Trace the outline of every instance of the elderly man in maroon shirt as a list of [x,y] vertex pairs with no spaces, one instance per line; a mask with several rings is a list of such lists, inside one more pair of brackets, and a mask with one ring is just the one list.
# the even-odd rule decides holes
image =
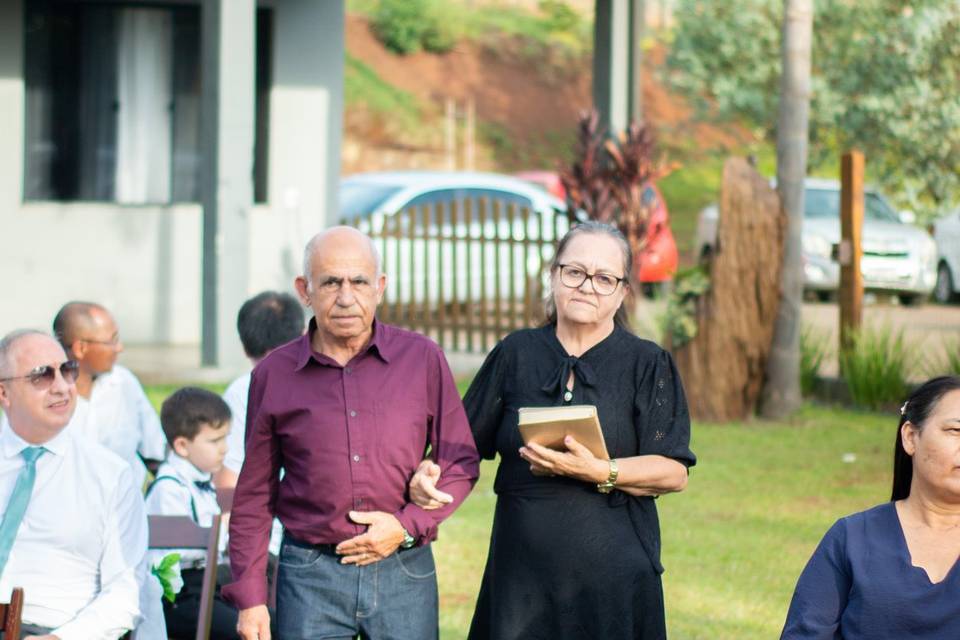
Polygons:
[[[470,491],[478,475],[478,455],[454,381],[439,346],[423,336],[375,321],[375,310],[383,296],[386,280],[380,271],[378,254],[369,238],[354,229],[340,226],[318,234],[305,247],[304,274],[294,282],[301,298],[315,313],[306,336],[271,352],[253,371],[249,392],[245,462],[240,473],[231,515],[229,552],[234,581],[222,591],[240,610],[238,630],[244,640],[269,640],[270,631],[265,574],[271,520],[275,514],[285,526],[277,579],[277,634],[284,640],[324,638],[407,638],[419,640],[438,636],[437,588],[430,542],[436,537],[438,525],[456,509]],[[429,512],[410,502],[406,486],[427,451],[442,469],[439,488],[454,498],[449,504]]]

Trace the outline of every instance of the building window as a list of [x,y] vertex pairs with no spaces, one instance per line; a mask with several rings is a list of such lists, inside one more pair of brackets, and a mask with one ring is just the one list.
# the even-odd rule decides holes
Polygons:
[[[201,19],[199,6],[100,4],[50,0],[25,2],[25,52],[26,114],[24,199],[28,200],[103,201],[130,204],[159,204],[200,201],[201,143]],[[269,50],[257,55],[257,115],[268,116],[265,105],[269,91]],[[267,125],[256,124],[256,145],[264,147]],[[257,26],[258,41],[269,43],[269,20],[266,27]],[[265,184],[266,166],[255,167],[256,180]],[[258,166],[266,163],[266,152],[255,153]],[[266,198],[265,188],[260,187],[256,195]],[[265,16],[258,11],[258,22]]]

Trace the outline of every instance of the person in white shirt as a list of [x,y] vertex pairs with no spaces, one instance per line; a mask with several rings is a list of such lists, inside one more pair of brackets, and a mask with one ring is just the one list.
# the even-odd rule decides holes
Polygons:
[[22,617],[27,638],[50,640],[113,640],[135,627],[139,617],[138,598],[147,544],[147,524],[142,497],[128,465],[112,452],[66,428],[76,404],[78,367],[51,336],[32,330],[18,330],[0,339],[0,405],[9,421],[0,432],[0,570],[0,601],[8,601],[13,587],[24,588],[25,604]]
[[[149,515],[188,515],[201,526],[210,526],[214,516],[221,512],[212,478],[222,467],[227,448],[226,441],[230,429],[231,413],[225,402],[215,393],[195,387],[184,387],[165,400],[161,408],[161,422],[171,450],[147,493],[146,508]],[[196,635],[203,570],[205,563],[205,550],[179,549],[183,587],[173,603],[163,600],[163,609],[168,637],[175,639],[192,640]],[[219,597],[219,591],[215,598],[211,634],[211,640],[232,640],[238,637],[236,630],[238,611]],[[220,540],[219,583],[227,583],[231,580],[228,567],[224,564],[222,552],[226,547],[227,529],[224,521]],[[157,561],[170,550],[151,553]]]
[[102,444],[116,453],[130,464],[137,486],[143,487],[147,470],[143,460],[160,462],[166,454],[166,443],[159,420],[140,383],[131,371],[115,363],[123,349],[116,323],[110,313],[100,305],[88,302],[69,302],[61,308],[53,322],[54,333],[67,353],[80,364],[80,372],[76,385],[78,394],[77,408],[70,424],[70,428]]
[[[305,322],[303,308],[297,299],[291,294],[272,291],[265,291],[247,300],[239,310],[237,321],[238,332],[245,354],[254,367],[271,351],[302,336],[305,329]],[[249,371],[233,381],[222,395],[230,408],[233,416],[224,468],[217,476],[217,486],[221,488],[234,488],[244,459],[246,407],[251,376]]]

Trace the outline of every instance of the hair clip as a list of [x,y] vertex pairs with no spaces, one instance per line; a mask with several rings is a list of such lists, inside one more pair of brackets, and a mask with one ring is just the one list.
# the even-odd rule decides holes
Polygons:
[[900,412],[901,416],[905,416],[906,414],[908,403],[910,401],[905,401],[902,406],[901,405]]

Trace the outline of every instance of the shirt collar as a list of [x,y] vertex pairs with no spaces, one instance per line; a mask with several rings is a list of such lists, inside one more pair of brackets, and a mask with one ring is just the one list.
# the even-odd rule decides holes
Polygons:
[[203,472],[196,467],[188,460],[171,451],[166,461],[181,478],[190,483],[197,481],[211,481],[212,474]]
[[[316,352],[312,349],[312,337],[317,329],[316,317],[312,317],[309,322],[307,331],[300,339],[297,363],[295,370],[299,371],[304,368],[311,359],[320,364],[328,366],[335,364],[331,359]],[[373,353],[388,365],[392,355],[390,351],[390,341],[384,326],[374,318],[371,337],[367,344],[355,358],[359,358],[369,353]]]
[[7,420],[4,420],[3,428],[0,432],[0,453],[5,458],[11,458],[20,455],[23,450],[32,446],[41,446],[51,453],[60,456],[65,455],[70,436],[66,428],[62,429],[56,436],[46,442],[39,445],[34,445],[21,438],[13,429]]

